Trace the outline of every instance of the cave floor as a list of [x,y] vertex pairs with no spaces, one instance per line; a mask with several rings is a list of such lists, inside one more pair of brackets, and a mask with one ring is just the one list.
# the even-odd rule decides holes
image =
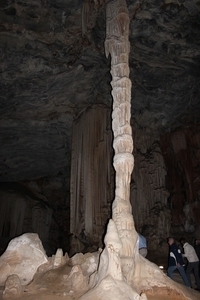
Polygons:
[[[37,292],[29,294],[25,293],[19,297],[11,298],[6,298],[6,299],[25,300],[39,300],[37,299],[44,300],[59,300],[63,299],[68,300],[77,300],[81,295],[82,294],[75,293],[72,295],[68,295],[68,293],[62,293],[52,294],[51,292],[45,291],[39,292]],[[159,293],[153,294],[151,295],[147,294],[147,299],[150,300],[183,300],[182,296],[179,296],[175,294],[174,295],[172,294],[164,295],[158,292]],[[200,299],[200,293],[196,292],[197,291],[193,291],[191,292],[195,298],[193,299]],[[0,300],[3,300],[2,293],[2,289],[1,291]],[[199,293],[199,297],[198,296]]]
[[[60,286],[59,289],[56,281],[51,281],[51,285],[47,287],[45,282],[41,284],[39,289],[33,289],[30,291],[26,291],[18,297],[13,297],[7,298],[5,299],[26,300],[59,300],[63,299],[68,300],[77,300],[81,295],[81,293],[75,292],[70,291],[69,287],[66,286],[61,288]],[[158,288],[157,290],[146,294],[148,299],[149,300],[183,300],[182,296],[176,294],[176,292],[164,290],[164,291]],[[191,289],[191,295],[193,295],[195,300],[196,299],[200,299],[200,293],[197,292],[193,289]],[[179,274],[175,272],[174,275],[174,280],[177,282],[182,284],[182,280]],[[3,300],[3,295],[2,297],[3,289],[1,286],[0,291],[0,300]],[[195,287],[194,282],[194,277],[192,276],[193,287]]]
[[[65,267],[60,269],[56,269],[50,272],[44,274],[38,274],[35,278],[21,295],[17,297],[8,297],[5,299],[26,300],[39,300],[37,299],[44,300],[77,300],[85,291],[78,292],[74,291],[73,293],[72,289],[75,290],[69,285],[67,280],[63,280],[66,271]],[[177,294],[176,291],[170,291],[166,289],[157,288],[153,290],[150,290],[146,293],[148,300],[183,300],[183,297]],[[200,299],[200,293],[194,290],[195,289],[190,289],[191,299]],[[185,287],[183,283],[182,279],[179,273],[175,271],[174,274],[174,280]],[[193,288],[196,288],[194,275],[191,275],[191,279]],[[166,266],[161,263],[165,260],[160,260],[162,261],[157,262],[156,261],[157,265],[164,265],[164,271],[166,274]],[[2,295],[3,291],[3,287],[0,287],[0,300],[4,300]]]

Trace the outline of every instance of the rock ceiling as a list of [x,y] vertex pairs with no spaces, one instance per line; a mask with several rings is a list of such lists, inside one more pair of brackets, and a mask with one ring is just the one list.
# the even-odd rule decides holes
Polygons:
[[[103,0],[90,0],[86,1],[76,0],[2,0],[0,10],[0,87],[1,91],[0,96],[0,155],[1,159],[0,174],[0,181],[14,181],[35,179],[69,172],[72,123],[82,112],[92,105],[101,104],[111,108],[112,104],[110,81],[110,63],[105,57],[104,49],[105,31],[105,9]],[[149,127],[160,133],[171,130],[179,126],[200,121],[200,0],[127,0],[130,17],[130,41],[131,45],[130,60],[130,69],[132,84],[132,116],[138,126],[144,128]]]

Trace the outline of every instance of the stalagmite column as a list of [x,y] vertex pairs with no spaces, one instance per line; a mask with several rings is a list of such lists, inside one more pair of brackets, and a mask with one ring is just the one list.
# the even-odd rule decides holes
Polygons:
[[106,56],[111,55],[112,92],[113,100],[112,127],[114,135],[114,139],[113,146],[115,151],[114,160],[114,167],[116,171],[116,182],[115,199],[113,203],[113,219],[116,225],[120,239],[122,243],[122,247],[120,254],[122,261],[123,274],[126,276],[129,268],[132,268],[133,258],[137,236],[135,231],[130,202],[130,179],[134,163],[133,154],[132,156],[133,147],[132,132],[130,124],[130,115],[131,111],[130,107],[131,95],[131,82],[129,78],[129,56],[130,46],[128,37],[129,35],[129,18],[125,0],[114,0],[112,1],[108,1],[106,8],[107,18],[107,23],[105,47]]
[[107,232],[104,240],[105,244],[105,249],[101,252],[98,268],[90,277],[90,290],[78,300],[92,300],[96,299],[121,300],[147,300],[147,293],[152,294],[157,294],[161,299],[163,294],[170,295],[168,299],[172,299],[174,294],[180,296],[175,298],[181,300],[191,299],[197,300],[196,296],[192,296],[188,290],[167,277],[157,266],[141,256],[138,252],[138,235],[135,230],[130,201],[130,179],[133,168],[134,162],[132,153],[133,149],[133,143],[130,122],[130,117],[131,83],[129,77],[129,42],[128,38],[129,28],[129,18],[125,0],[108,0],[106,3],[107,23],[105,47],[106,55],[111,55],[111,63],[113,107],[113,118],[112,127],[114,135],[113,147],[115,151],[114,160],[114,166],[116,173],[116,182],[115,197],[112,209],[112,219],[108,222]]

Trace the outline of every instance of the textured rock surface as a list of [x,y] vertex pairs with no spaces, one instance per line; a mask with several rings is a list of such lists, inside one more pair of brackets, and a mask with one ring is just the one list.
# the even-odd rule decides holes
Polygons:
[[21,285],[27,285],[31,281],[39,266],[47,262],[47,257],[44,250],[40,240],[37,234],[32,233],[28,233],[20,236],[12,240],[9,244],[6,250],[0,258],[0,285],[3,286],[8,276],[14,274],[18,275],[19,279],[20,279]]
[[131,189],[131,204],[132,202],[134,220],[135,220],[138,231],[141,231],[143,226],[144,222],[149,215],[151,209],[152,209],[156,202],[162,203],[163,205],[167,205],[167,200],[169,196],[169,193],[165,186],[165,178],[167,173],[165,164],[160,146],[159,136],[151,129],[144,130],[139,128],[134,128],[134,142],[135,147],[134,154],[135,164],[134,169],[132,174]]
[[22,293],[23,289],[19,278],[18,275],[14,274],[8,276],[5,283],[5,287],[3,293],[3,299],[7,299],[13,297],[19,296]]
[[[82,2],[69,0],[65,1],[17,1],[3,0],[1,4],[0,16],[1,20],[0,36],[1,70],[1,107],[0,118],[1,146],[0,153],[2,160],[0,171],[0,181],[8,181],[29,180],[57,174],[61,172],[69,176],[70,156],[70,147],[72,120],[89,106],[95,103],[103,103],[110,107],[111,103],[109,65],[104,55],[103,45],[105,37],[105,10],[103,5],[104,1],[87,1],[82,10]],[[198,36],[200,30],[199,1],[152,1],[132,1],[127,1],[130,18],[130,39],[131,45],[130,60],[131,80],[133,85],[132,102],[132,115],[137,123],[144,128],[154,126],[159,130],[165,130],[194,120],[199,121],[199,70],[200,65]],[[87,25],[83,25],[82,20],[88,20]]]
[[[3,0],[0,4],[0,70],[0,146],[0,182],[23,181],[22,184],[45,197],[53,209],[53,215],[50,232],[53,251],[58,246],[68,251],[69,218],[71,139],[73,120],[78,118],[83,111],[96,104],[104,105],[107,110],[111,109],[110,63],[104,56],[105,26],[105,1],[52,0],[46,1],[35,0],[19,1]],[[200,28],[200,2],[195,0],[155,0],[126,0],[130,18],[130,77],[132,84],[131,115],[138,135],[135,139],[137,148],[134,180],[132,184],[134,194],[133,204],[140,203],[138,209],[143,218],[137,217],[137,224],[142,227],[142,220],[147,217],[157,198],[162,199],[161,203],[173,203],[170,208],[173,212],[173,226],[175,234],[179,229],[190,231],[194,229],[194,215],[198,212],[199,202],[198,164],[200,159],[197,140],[199,135],[196,125],[200,120],[200,70],[200,46],[199,42]],[[171,170],[171,160],[164,155],[168,133],[180,126],[186,126],[194,122],[190,135],[191,147],[184,153],[194,148],[197,154],[192,161],[193,171],[179,168],[179,174],[173,177],[177,186],[171,188],[171,183],[164,184],[166,172]],[[185,190],[181,191],[182,173],[189,174],[190,189],[184,184],[190,204],[186,203]],[[160,153],[160,137],[161,133],[166,141],[162,142],[163,160]],[[100,217],[104,221],[108,212],[107,207]],[[21,200],[20,204],[22,214],[25,203]],[[5,231],[2,237],[9,238]],[[199,230],[195,229],[194,233],[199,235]],[[7,224],[6,231],[10,231]],[[190,180],[195,179],[195,184]]]
[[200,208],[200,179],[199,175],[200,169],[199,165],[200,153],[200,129],[198,123],[194,126],[189,126],[185,128],[177,128],[174,132],[163,135],[161,139],[162,150],[165,163],[168,167],[168,170],[166,180],[166,186],[170,193],[170,196],[168,200],[168,204],[172,211],[172,222],[174,225],[174,234],[185,232],[189,237],[193,235],[198,238],[200,234],[200,222],[199,218]]
[[69,188],[62,177],[56,176],[58,177],[45,178],[35,181],[24,182],[20,184],[18,183],[0,183],[0,210],[2,214],[0,221],[0,255],[5,250],[8,243],[13,237],[20,235],[25,232],[36,232],[39,236],[48,255],[52,255],[58,247],[62,248],[64,252],[69,251],[69,202],[67,194]]
[[[12,275],[8,277],[2,298],[9,299],[14,296],[18,296],[21,299],[28,299],[32,300],[40,298],[41,299],[62,299],[63,295],[67,300],[72,299],[79,299],[81,295],[85,294],[89,287],[87,282],[92,273],[97,270],[100,252],[95,252],[97,253],[77,254],[70,259],[67,257],[63,257],[63,261],[61,266],[54,268],[54,257],[48,259],[47,263],[40,266],[31,283],[22,287],[18,277]],[[109,299],[117,299],[123,297],[126,299],[146,299],[143,293],[140,298],[127,284],[116,277],[116,269],[119,271],[119,262],[117,259],[117,252],[120,248],[119,239],[116,234],[116,230],[111,227],[106,238],[107,249],[109,253],[109,265],[110,267],[102,269],[103,273],[107,272],[115,275],[115,279],[109,276],[98,286],[92,291],[83,296],[83,299],[100,299],[105,296]],[[185,296],[189,299],[198,299],[198,293],[188,293],[184,287],[179,286],[179,292],[175,293],[170,289],[165,287],[164,289],[158,287],[147,292],[148,296],[150,295],[151,299],[158,300],[161,294],[163,299],[181,300]],[[104,254],[104,263],[108,258],[106,252]],[[151,266],[150,262],[146,261],[146,266]],[[156,278],[156,272],[153,277],[151,272],[151,277]],[[116,268],[113,268],[111,264],[114,264]],[[142,275],[145,270],[141,270]],[[163,276],[162,271],[159,276]]]
[[73,235],[73,243],[77,242],[82,243],[83,249],[75,247],[71,250],[77,250],[82,252],[93,244],[98,250],[98,247],[103,247],[102,237],[105,231],[105,226],[110,216],[111,203],[114,197],[114,169],[112,165],[113,154],[112,141],[113,137],[111,127],[110,110],[104,106],[100,105],[95,105],[80,115],[80,116],[73,125],[71,162],[70,209],[70,228]]

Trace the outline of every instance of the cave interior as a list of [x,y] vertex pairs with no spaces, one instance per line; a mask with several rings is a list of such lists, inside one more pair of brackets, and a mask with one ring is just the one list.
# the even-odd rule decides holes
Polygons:
[[[103,239],[107,223],[111,215],[111,206],[114,198],[115,174],[113,167],[112,101],[111,88],[110,60],[105,57],[104,45],[106,32],[105,0],[2,0],[0,6],[0,90],[0,159],[0,250],[2,254],[11,239],[25,232],[37,232],[48,255],[52,255],[58,247],[71,254],[93,250],[103,247]],[[132,84],[131,113],[131,123],[134,145],[134,168],[131,178],[130,199],[136,230],[147,238],[149,254],[156,252],[165,255],[167,250],[166,237],[172,235],[178,239],[184,235],[192,244],[195,238],[200,238],[200,38],[200,1],[196,0],[137,0],[127,0],[130,22],[129,34],[130,42],[130,77]]]

